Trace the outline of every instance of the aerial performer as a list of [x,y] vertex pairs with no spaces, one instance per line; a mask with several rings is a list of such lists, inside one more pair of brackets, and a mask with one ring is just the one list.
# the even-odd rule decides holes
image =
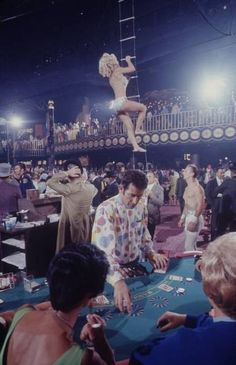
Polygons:
[[[143,124],[146,113],[146,106],[138,102],[128,100],[126,94],[126,90],[128,83],[128,79],[124,75],[135,71],[135,67],[131,61],[131,57],[126,55],[125,59],[127,63],[127,67],[122,67],[120,66],[116,56],[113,54],[104,53],[99,62],[99,73],[104,77],[109,78],[109,82],[114,92],[115,98],[112,102],[110,108],[115,112],[126,127],[129,139],[132,144],[133,148],[133,152],[146,152],[146,150],[139,146],[134,135],[139,134],[145,134],[145,131],[143,129]],[[138,114],[135,131],[132,121],[129,115],[129,112],[138,112]]]

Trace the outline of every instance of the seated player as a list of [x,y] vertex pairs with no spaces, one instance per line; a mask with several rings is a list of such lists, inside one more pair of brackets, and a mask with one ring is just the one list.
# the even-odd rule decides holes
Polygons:
[[[236,249],[236,233],[229,233],[219,238],[210,244],[203,254],[200,266],[203,283],[203,288],[213,308],[210,314],[203,314],[198,317],[194,317],[190,315],[167,312],[160,317],[157,323],[162,333],[180,326],[184,326],[175,333],[154,345],[146,356],[141,355],[141,351],[137,350],[133,355],[140,365],[146,364],[150,365],[154,364],[163,365],[176,364],[207,365],[211,364],[218,365],[231,365],[235,364],[236,354]],[[137,363],[131,361],[131,364]]]
[[65,364],[100,365],[114,365],[113,353],[105,338],[103,329],[104,321],[94,313],[87,316],[88,321],[83,328],[80,335],[81,340],[88,340],[93,342],[95,352],[90,349],[82,350],[80,346],[73,341],[73,329],[80,310],[88,304],[91,299],[103,291],[108,268],[108,263],[103,252],[91,244],[80,244],[68,246],[54,257],[49,268],[48,279],[50,295],[50,302],[37,307],[27,306],[16,312],[9,330],[10,338],[6,339],[0,355],[0,364],[15,365],[61,365]]

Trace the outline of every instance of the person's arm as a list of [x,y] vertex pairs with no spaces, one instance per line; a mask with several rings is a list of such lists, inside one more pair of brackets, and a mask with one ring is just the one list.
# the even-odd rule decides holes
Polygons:
[[[65,172],[60,172],[55,174],[47,181],[46,185],[50,187],[50,188],[54,190],[58,193],[64,196],[65,196],[72,193],[72,189],[71,184],[64,184],[61,182],[62,180],[67,178],[68,177],[79,177],[81,176],[81,172],[79,168],[78,167],[74,167]],[[73,192],[75,192],[74,189]]]
[[119,270],[120,269],[119,260],[115,254],[116,244],[116,235],[114,223],[114,219],[112,209],[103,203],[102,205],[98,206],[96,213],[92,231],[92,243],[105,252],[110,266],[109,273],[107,277],[107,281],[114,286],[114,284],[120,280],[125,279],[122,275]]
[[[82,364],[83,365],[115,365],[114,353],[105,336],[104,329],[105,323],[103,319],[99,316],[95,314],[90,314],[86,316],[88,322],[83,328],[80,335],[80,339],[84,341],[88,341],[93,344],[95,352],[93,352],[91,357],[91,352],[86,354],[86,352]],[[85,358],[87,354],[87,359]]]
[[92,243],[94,244],[106,253],[107,258],[110,265],[109,273],[107,276],[107,282],[111,284],[114,288],[114,296],[115,304],[121,312],[127,310],[129,313],[131,310],[131,297],[127,286],[125,282],[125,276],[122,271],[119,264],[119,259],[116,255],[116,238],[115,225],[114,218],[112,208],[107,206],[106,203],[102,203],[106,205],[100,205],[97,209],[94,222],[92,233]]
[[213,320],[211,316],[207,313],[202,314],[198,316],[189,315],[185,314],[181,314],[167,311],[158,319],[157,323],[157,327],[160,328],[160,331],[163,332],[183,326],[190,328],[203,327],[208,325],[212,323]]
[[198,188],[196,193],[197,197],[196,198],[197,202],[197,206],[195,211],[195,215],[198,219],[199,217],[202,213],[205,207],[205,196],[203,188],[200,185],[199,188]]
[[130,56],[126,56],[125,60],[126,60],[128,66],[126,67],[119,67],[119,69],[118,69],[122,74],[131,73],[135,71],[135,67],[131,60],[131,57]]

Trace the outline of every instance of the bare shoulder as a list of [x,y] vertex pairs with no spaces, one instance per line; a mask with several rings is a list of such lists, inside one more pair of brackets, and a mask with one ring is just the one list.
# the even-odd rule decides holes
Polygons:
[[204,195],[205,195],[203,187],[199,184],[196,186],[196,190],[199,194]]

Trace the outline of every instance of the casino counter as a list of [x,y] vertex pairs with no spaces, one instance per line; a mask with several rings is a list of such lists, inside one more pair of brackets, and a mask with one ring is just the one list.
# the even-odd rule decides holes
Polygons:
[[[133,307],[131,314],[120,313],[114,306],[113,297],[113,288],[108,284],[106,284],[104,294],[108,300],[107,304],[94,306],[83,310],[77,321],[75,328],[75,340],[78,341],[81,329],[86,321],[86,314],[91,313],[96,313],[101,316],[107,323],[105,333],[112,347],[115,351],[116,360],[122,360],[129,357],[130,354],[139,344],[163,335],[156,326],[157,319],[167,310],[195,315],[201,314],[210,310],[210,305],[202,289],[200,273],[195,270],[194,261],[194,257],[188,258],[171,258],[168,270],[165,274],[151,273],[151,265],[144,263],[145,266],[150,273],[147,275],[131,278],[127,280],[130,291],[132,295]],[[31,294],[24,292],[22,284],[13,289],[0,293],[0,298],[4,301],[0,306],[1,312],[18,307],[25,303],[38,303],[48,299],[48,289],[43,279],[41,281],[42,285],[40,290]],[[172,287],[171,291],[165,291],[159,287],[162,283]],[[180,276],[184,279],[181,281],[170,279],[170,275]],[[179,291],[178,288],[185,289]]]

